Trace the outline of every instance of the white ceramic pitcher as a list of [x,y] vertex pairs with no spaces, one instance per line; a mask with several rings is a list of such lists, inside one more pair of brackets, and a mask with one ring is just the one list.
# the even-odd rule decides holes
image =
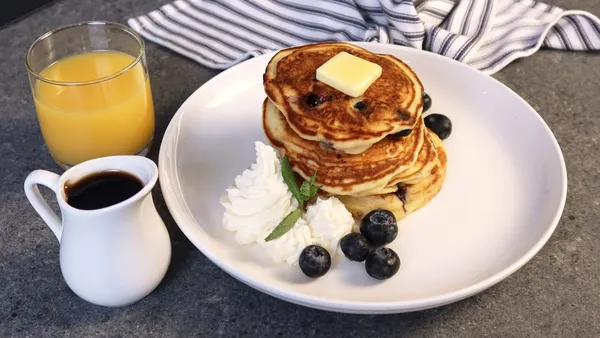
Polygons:
[[[60,242],[60,266],[66,283],[80,297],[94,304],[113,307],[129,305],[143,298],[155,289],[165,275],[171,256],[171,247],[169,235],[153,203],[151,191],[158,179],[158,171],[154,162],[142,156],[114,156],[96,159],[81,163],[73,167],[60,176],[48,171],[40,170],[33,171],[26,179],[24,186],[27,197],[35,209],[52,230]],[[88,175],[107,170],[117,170],[131,173],[140,179],[144,185],[141,191],[123,202],[104,208],[93,210],[82,210],[74,208],[67,204],[64,187],[67,182],[73,183]],[[62,216],[62,221],[50,208],[38,190],[39,183],[55,191]]]

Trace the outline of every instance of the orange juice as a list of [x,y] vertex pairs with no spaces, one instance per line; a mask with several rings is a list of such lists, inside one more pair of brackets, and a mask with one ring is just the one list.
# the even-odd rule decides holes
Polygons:
[[135,66],[120,74],[118,73],[134,62],[134,57],[124,53],[113,51],[95,51],[78,54],[61,59],[44,69],[40,74],[42,78],[66,83],[53,83],[38,81],[34,87],[34,100],[43,137],[54,159],[69,166],[94,158],[113,155],[135,154],[145,149],[151,142],[154,132],[154,110],[149,80],[143,64],[139,61]]

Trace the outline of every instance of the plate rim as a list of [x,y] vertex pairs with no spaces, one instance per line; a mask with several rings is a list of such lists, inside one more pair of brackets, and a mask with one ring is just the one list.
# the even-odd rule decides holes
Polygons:
[[[222,261],[218,255],[203,247],[202,241],[192,235],[188,218],[192,219],[194,227],[198,222],[193,218],[185,200],[183,206],[178,200],[173,189],[173,181],[178,181],[176,169],[172,174],[175,178],[170,177],[167,171],[169,164],[168,148],[174,141],[176,149],[177,135],[174,131],[185,112],[184,108],[202,89],[226,74],[233,72],[245,62],[236,65],[214,76],[194,91],[177,109],[164,133],[159,151],[158,166],[159,170],[160,188],[169,212],[177,225],[191,243],[207,257],[210,261],[235,279],[263,293],[298,305],[330,311],[360,314],[382,314],[418,311],[445,305],[459,301],[481,292],[495,285],[508,277],[525,265],[544,247],[556,229],[563,213],[566,202],[568,181],[566,165],[562,151],[555,135],[538,112],[519,95],[506,85],[494,78],[458,61],[430,52],[397,45],[385,45],[374,42],[350,42],[366,49],[371,45],[375,44],[389,48],[389,54],[396,50],[402,53],[427,53],[429,57],[440,59],[473,74],[490,78],[517,98],[541,123],[545,132],[549,134],[552,144],[559,158],[562,183],[560,190],[560,201],[553,218],[544,233],[527,252],[503,269],[488,277],[478,282],[459,289],[433,296],[407,301],[381,301],[373,302],[333,300],[324,297],[309,295],[300,292],[283,290],[277,287],[268,284],[239,272],[232,266]],[[258,56],[263,58],[272,57],[277,51]],[[176,157],[171,160],[176,163]]]

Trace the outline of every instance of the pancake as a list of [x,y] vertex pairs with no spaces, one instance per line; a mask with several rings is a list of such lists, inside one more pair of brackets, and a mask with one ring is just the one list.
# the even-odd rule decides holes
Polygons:
[[419,153],[417,160],[413,166],[392,178],[386,187],[364,191],[353,195],[357,197],[372,195],[378,195],[396,192],[398,189],[398,184],[415,184],[428,177],[433,169],[437,164],[437,151],[432,139],[432,135],[436,136],[434,133],[427,129],[426,128],[424,144]]
[[320,142],[307,140],[299,136],[289,125],[285,117],[270,100],[266,99],[263,105],[263,128],[270,143],[279,151],[281,156],[287,155],[294,171],[307,181],[316,170],[316,184],[322,185],[321,189],[328,193],[338,195],[354,195],[364,191],[385,188],[393,178],[416,165],[419,156],[419,152],[425,141],[426,128],[422,116],[418,118],[412,132],[406,136],[391,135],[378,142],[361,154],[345,154],[323,146]]
[[429,176],[417,183],[413,184],[399,184],[397,192],[385,194],[358,197],[352,196],[337,196],[356,219],[361,219],[369,212],[376,209],[387,209],[394,213],[397,220],[401,220],[409,214],[419,209],[424,206],[435,197],[442,187],[446,172],[447,162],[447,156],[441,140],[435,134],[431,133],[431,137],[437,150],[437,154],[436,165]]
[[425,128],[425,137],[424,144],[420,151],[415,165],[396,176],[389,182],[389,185],[396,185],[400,183],[407,184],[412,184],[416,183],[430,175],[431,172],[436,165],[436,162],[438,154],[433,137],[437,138],[436,134]]
[[[332,42],[303,46],[280,51],[270,61],[262,78],[267,95],[284,115],[292,129],[304,139],[321,142],[326,146],[350,154],[359,154],[389,135],[413,128],[417,122],[422,111],[422,102],[423,86],[414,72],[405,63],[390,55],[377,55],[352,44],[340,42]],[[321,82],[316,80],[316,69],[342,51],[352,54],[366,60],[376,63],[382,67],[382,74],[365,92],[362,96],[355,98],[347,95]]]

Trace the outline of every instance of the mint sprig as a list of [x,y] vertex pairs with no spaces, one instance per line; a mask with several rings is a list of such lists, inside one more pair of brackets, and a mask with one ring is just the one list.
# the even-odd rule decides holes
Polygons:
[[310,198],[314,196],[321,187],[320,185],[314,185],[317,172],[315,171],[309,180],[302,183],[300,187],[298,185],[288,157],[284,156],[281,161],[281,169],[283,178],[291,193],[298,202],[298,208],[289,213],[265,239],[266,242],[276,239],[282,236],[290,230],[301,216],[305,208],[305,204]]

